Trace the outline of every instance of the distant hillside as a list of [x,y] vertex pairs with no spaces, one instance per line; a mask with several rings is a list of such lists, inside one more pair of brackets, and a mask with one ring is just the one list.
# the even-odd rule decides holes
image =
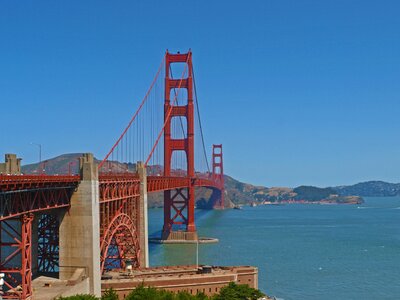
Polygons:
[[301,186],[294,189],[293,188],[293,192],[297,195],[293,199],[300,200],[315,201],[319,201],[323,199],[327,199],[332,195],[338,194],[331,188],[319,188],[311,186]]
[[64,154],[54,158],[43,161],[39,167],[39,163],[30,164],[22,166],[22,172],[26,174],[35,174],[42,173],[44,168],[47,174],[68,174],[69,171],[71,171],[71,174],[77,174],[79,165],[79,159],[82,155],[82,153],[72,153],[68,154]]
[[356,195],[364,197],[374,197],[389,196],[393,196],[400,195],[400,184],[389,183],[381,181],[367,181],[369,182],[364,182],[353,185],[347,186],[338,186],[333,188],[339,195],[343,196]]
[[247,204],[252,202],[257,201],[258,193],[262,193],[267,192],[268,188],[261,186],[256,186],[249,184],[241,182],[229,176],[225,175],[225,188],[227,192],[227,197],[232,203],[237,204]]
[[322,203],[326,204],[330,203],[339,204],[359,204],[363,202],[362,198],[358,196],[348,195],[344,196],[340,195],[332,188],[321,188],[310,186],[301,186],[296,188],[280,187],[271,187],[271,188],[256,186],[239,182],[230,177],[225,186],[233,203],[238,204],[259,203],[257,204],[268,203]]

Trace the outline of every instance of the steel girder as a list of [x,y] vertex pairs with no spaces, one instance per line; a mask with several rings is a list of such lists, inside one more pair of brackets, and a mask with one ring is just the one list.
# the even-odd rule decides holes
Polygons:
[[59,221],[57,215],[49,214],[44,214],[39,216],[38,221],[38,258],[38,271],[41,273],[49,273],[58,272],[59,262]]
[[0,192],[8,191],[25,190],[54,187],[69,186],[74,185],[76,186],[79,182],[81,178],[77,175],[71,175],[67,176],[63,175],[4,175],[0,174]]
[[32,244],[31,240],[32,232],[32,226],[33,214],[25,214],[17,218],[0,221],[0,247],[1,251],[0,268],[0,272],[5,273],[5,278],[4,285],[6,290],[3,296],[4,299],[29,299],[32,294],[32,285],[31,287],[32,274],[31,270],[32,262],[31,250]]
[[39,175],[41,176],[25,175],[21,176],[17,175],[0,175],[0,220],[4,220],[28,213],[43,211],[51,209],[69,206],[72,194],[78,185],[80,180],[78,176],[49,176]]
[[147,192],[157,192],[161,191],[177,189],[182,188],[189,187],[192,181],[194,187],[201,187],[220,188],[220,183],[211,179],[199,177],[189,178],[185,177],[163,176],[147,176]]

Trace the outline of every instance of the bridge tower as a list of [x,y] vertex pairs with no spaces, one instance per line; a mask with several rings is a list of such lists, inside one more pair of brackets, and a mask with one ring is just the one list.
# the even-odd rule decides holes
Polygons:
[[216,192],[218,193],[214,208],[219,209],[224,209],[225,205],[225,197],[224,180],[223,163],[222,144],[217,145],[215,144],[213,145],[212,158],[212,179],[219,184],[220,189]]
[[[169,190],[164,192],[164,224],[163,228],[162,239],[196,240],[198,238],[194,221],[195,194],[194,181],[195,174],[194,159],[194,114],[193,91],[192,64],[192,55],[191,51],[184,54],[172,54],[167,51],[165,62],[165,92],[164,115],[165,128],[164,135],[164,176],[171,176],[171,170],[172,156],[174,151],[184,151],[186,154],[188,187],[174,190]],[[186,118],[186,128],[187,136],[181,139],[176,139],[171,136],[171,121],[173,117],[182,117]],[[173,79],[170,75],[170,65],[174,63],[186,63],[187,77],[182,79]],[[181,105],[171,102],[171,90],[179,88],[187,90],[187,105]],[[175,226],[186,226],[186,231],[174,231]]]

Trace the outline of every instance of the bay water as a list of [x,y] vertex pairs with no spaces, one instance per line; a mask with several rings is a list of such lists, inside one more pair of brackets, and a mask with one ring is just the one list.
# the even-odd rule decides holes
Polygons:
[[[259,267],[259,288],[266,293],[286,300],[313,299],[317,300],[342,299],[400,299],[400,197],[365,198],[365,203],[361,205],[306,205],[298,204],[277,206],[271,205],[252,207],[245,207],[241,210],[196,210],[196,223],[200,236],[219,238],[219,244],[199,244],[199,264],[218,265],[250,265]],[[168,245],[150,244],[150,266],[196,264],[196,245]],[[149,236],[159,236],[163,221],[163,209],[149,209]]]

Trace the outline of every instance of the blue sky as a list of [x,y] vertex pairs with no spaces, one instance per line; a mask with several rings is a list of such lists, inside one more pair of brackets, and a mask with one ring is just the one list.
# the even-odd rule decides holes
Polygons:
[[1,108],[0,155],[11,152],[22,156],[26,164],[37,160],[37,148],[28,143],[34,142],[43,144],[43,157],[48,158],[67,152],[93,152],[98,157],[103,157],[130,118],[150,83],[166,49],[183,52],[189,48],[193,50],[197,86],[207,144],[223,143],[226,173],[244,181],[267,186],[294,186],[305,184],[324,186],[346,184],[375,179],[400,182],[400,1],[331,1],[265,0],[256,1],[2,1],[0,5],[0,100]]

